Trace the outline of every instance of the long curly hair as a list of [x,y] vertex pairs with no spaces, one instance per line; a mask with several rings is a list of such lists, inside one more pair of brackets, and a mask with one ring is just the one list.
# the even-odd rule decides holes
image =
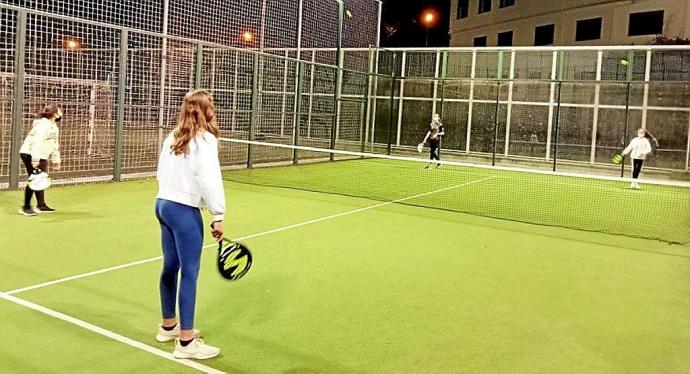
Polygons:
[[194,90],[185,95],[180,111],[177,126],[173,133],[174,138],[171,147],[172,152],[176,155],[187,155],[189,151],[189,143],[193,139],[200,133],[205,131],[210,133],[217,137],[219,136],[219,129],[216,117],[213,96],[209,91],[203,90]]

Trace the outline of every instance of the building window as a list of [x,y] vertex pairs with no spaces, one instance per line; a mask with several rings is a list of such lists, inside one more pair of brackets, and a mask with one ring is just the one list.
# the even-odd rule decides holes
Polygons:
[[478,3],[479,6],[478,11],[479,15],[480,14],[492,11],[491,10],[492,2],[492,0],[479,0]]
[[487,38],[486,36],[482,36],[480,37],[475,37],[474,40],[474,46],[477,47],[486,47],[487,45]]
[[535,33],[534,46],[542,46],[551,45],[554,43],[555,25],[553,24],[547,25],[539,26],[535,28]]
[[498,33],[497,44],[497,46],[501,47],[512,46],[513,44],[513,31],[508,31],[504,32]]
[[576,24],[576,41],[582,41],[597,40],[601,38],[602,22],[602,18],[592,18],[594,19],[578,20]]
[[469,0],[458,0],[457,14],[456,18],[458,19],[467,18],[468,14]]
[[635,13],[631,13],[629,17],[629,23],[628,36],[654,35],[663,34],[664,18],[664,10],[656,11]]
[[503,8],[507,7],[512,6],[515,4],[515,0],[500,0],[499,7],[499,8]]

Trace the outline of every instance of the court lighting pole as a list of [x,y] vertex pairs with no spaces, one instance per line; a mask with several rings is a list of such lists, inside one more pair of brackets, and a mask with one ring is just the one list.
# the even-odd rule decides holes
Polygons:
[[[343,71],[343,36],[345,8],[344,7],[344,0],[336,0],[338,12],[336,50],[336,55],[335,66],[336,64],[334,87],[334,113],[331,129],[330,149],[335,149],[337,140],[338,132],[340,109],[341,90]],[[334,155],[333,152],[330,156],[330,160],[334,162]]]
[[259,47],[261,52],[263,52],[265,47],[265,39],[266,19],[266,15],[267,7],[266,0],[263,0],[262,5],[261,11],[260,40],[260,45]]
[[160,74],[158,118],[158,133],[157,146],[159,153],[161,149],[164,135],[165,119],[165,98],[166,80],[168,57],[168,41],[167,39],[169,23],[169,0],[163,0],[163,18],[162,31],[163,35],[162,42],[160,64]]

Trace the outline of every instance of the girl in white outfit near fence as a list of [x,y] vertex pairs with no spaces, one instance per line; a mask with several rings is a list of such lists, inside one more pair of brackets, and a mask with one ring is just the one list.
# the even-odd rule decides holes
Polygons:
[[652,148],[647,136],[646,130],[642,128],[638,130],[637,137],[632,140],[626,149],[622,153],[623,156],[630,154],[633,164],[632,179],[630,188],[639,189],[640,187],[638,181],[646,156],[652,152]]

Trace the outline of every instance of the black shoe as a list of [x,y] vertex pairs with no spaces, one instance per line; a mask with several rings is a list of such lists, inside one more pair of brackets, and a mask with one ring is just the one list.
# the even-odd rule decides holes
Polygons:
[[30,207],[26,208],[25,206],[18,211],[19,214],[26,216],[35,216],[38,214]]
[[46,205],[41,205],[43,206],[37,206],[35,210],[38,213],[50,213],[55,211],[56,210]]

